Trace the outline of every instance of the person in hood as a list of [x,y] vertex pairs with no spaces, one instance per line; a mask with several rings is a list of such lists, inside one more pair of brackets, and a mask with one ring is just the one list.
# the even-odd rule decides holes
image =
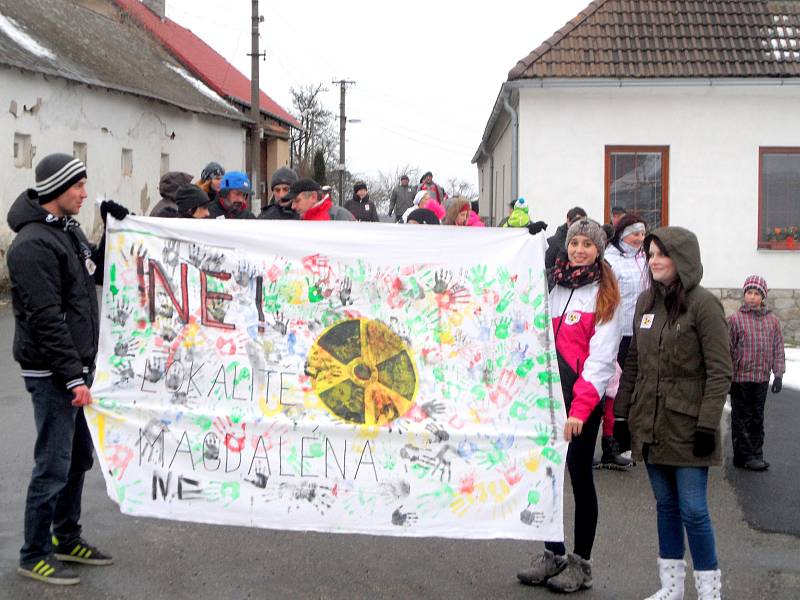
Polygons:
[[190,174],[176,171],[172,171],[164,174],[159,183],[159,192],[162,198],[152,209],[149,216],[155,217],[170,218],[178,216],[178,208],[175,199],[176,192],[180,187],[191,183],[192,177]]
[[222,179],[226,172],[222,165],[217,162],[211,161],[203,169],[201,173],[200,178],[196,183],[203,191],[207,193],[212,202],[215,202],[221,186]]
[[728,318],[731,356],[734,370],[733,381],[730,389],[731,403],[731,435],[733,447],[733,463],[735,467],[756,471],[766,471],[770,464],[763,459],[764,427],[764,412],[771,372],[775,375],[771,391],[778,394],[782,388],[782,378],[785,371],[785,351],[780,322],[766,305],[768,290],[766,281],[761,276],[753,275],[745,280],[743,287],[743,303],[739,310]]
[[370,200],[366,183],[362,181],[355,183],[353,193],[352,199],[345,203],[344,208],[350,211],[357,221],[376,222],[380,220],[375,206]]
[[[7,218],[9,226],[16,234],[7,255],[15,324],[13,356],[20,365],[27,390],[31,395],[37,437],[34,447],[34,466],[28,489],[25,510],[24,543],[20,551],[19,574],[42,582],[61,585],[78,584],[79,576],[61,561],[98,565],[112,564],[112,558],[81,538],[81,497],[85,472],[91,469],[93,444],[82,408],[93,402],[91,389],[98,346],[99,312],[95,284],[102,282],[104,239],[98,247],[91,245],[75,219],[87,197],[85,164],[68,154],[51,154],[40,161],[35,168],[36,186],[20,195],[12,205]],[[129,213],[126,208],[112,201],[104,201],[100,207],[103,222],[109,213],[120,221]]]
[[417,190],[409,185],[409,177],[405,174],[401,176],[399,185],[393,189],[390,197],[389,210],[389,216],[394,215],[396,221],[400,222],[406,210],[413,205],[413,199]]
[[602,411],[603,396],[616,371],[616,356],[621,334],[619,290],[613,272],[603,258],[607,240],[602,227],[595,221],[583,218],[573,223],[566,234],[566,257],[557,260],[553,278],[555,283],[550,293],[550,306],[561,385],[568,416],[562,435],[569,443],[566,461],[574,496],[574,551],[568,554],[563,542],[546,542],[544,553],[534,558],[531,568],[518,574],[518,580],[527,585],[546,585],[551,589],[565,594],[592,587],[591,555],[598,521],[598,502],[593,480],[592,462]]
[[707,501],[708,469],[721,464],[721,438],[720,421],[731,382],[732,372],[728,330],[722,305],[714,295],[700,285],[703,273],[698,240],[692,232],[680,227],[661,227],[645,237],[643,248],[648,258],[649,288],[638,297],[634,314],[633,336],[626,360],[615,405],[615,437],[623,443],[630,439],[634,459],[644,461],[656,502],[661,587],[655,597],[676,597],[683,591],[686,565],[684,558],[684,531],[693,560],[695,586],[701,599],[719,598],[721,594],[721,577]]
[[330,196],[323,193],[320,185],[311,178],[300,179],[292,185],[287,195],[293,210],[299,214],[301,220],[308,221],[355,221],[354,216],[345,208],[334,205]]
[[209,217],[209,210],[208,206],[210,202],[208,195],[198,186],[191,184],[180,187],[176,194],[176,201],[178,216],[181,218],[188,218],[205,219]]
[[222,178],[216,200],[209,205],[210,218],[243,219],[255,219],[253,214],[248,208],[252,190],[250,181],[246,173],[235,171],[229,171]]
[[298,180],[298,176],[294,170],[288,167],[282,166],[273,173],[270,183],[270,188],[272,192],[272,196],[269,202],[268,206],[264,207],[258,217],[260,219],[275,220],[297,220],[299,217],[296,212],[291,209],[291,199],[287,200],[286,197],[292,184]]

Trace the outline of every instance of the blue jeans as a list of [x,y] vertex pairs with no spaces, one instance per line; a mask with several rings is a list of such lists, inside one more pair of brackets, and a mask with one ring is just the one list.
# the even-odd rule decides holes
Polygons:
[[40,378],[25,378],[25,385],[32,398],[37,437],[34,448],[34,459],[35,463],[27,493],[24,526],[24,544],[20,551],[20,563],[27,563],[41,559],[52,553],[51,532],[61,542],[67,544],[80,536],[81,500],[85,473],[93,466],[92,441],[82,408],[76,408],[71,405],[73,394],[55,382],[52,377]]
[[684,540],[684,527],[686,532],[695,571],[714,570],[718,568],[714,534],[708,510],[707,495],[708,467],[681,467],[646,464],[647,471],[657,504],[657,523],[660,557],[666,559],[682,559],[685,553]]

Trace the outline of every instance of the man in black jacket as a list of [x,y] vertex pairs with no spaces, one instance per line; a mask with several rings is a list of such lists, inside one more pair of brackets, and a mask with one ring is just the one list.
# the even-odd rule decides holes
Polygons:
[[291,185],[297,181],[298,177],[294,170],[288,167],[284,166],[277,169],[273,174],[270,183],[270,188],[273,194],[268,206],[264,207],[258,217],[258,219],[276,220],[295,220],[299,219],[299,215],[291,208],[292,200],[286,200],[285,198],[289,192]]
[[348,210],[354,216],[357,221],[377,222],[380,220],[374,204],[370,201],[367,186],[363,181],[357,181],[354,186],[354,191],[352,199],[345,203],[344,208]]
[[[84,475],[92,466],[92,443],[82,407],[92,403],[91,387],[99,333],[99,313],[95,284],[102,280],[103,242],[97,247],[91,246],[75,218],[86,198],[86,169],[81,161],[66,154],[53,154],[42,159],[36,167],[36,187],[21,193],[8,212],[8,224],[17,235],[9,249],[7,257],[15,319],[14,358],[21,366],[26,388],[32,398],[37,436],[34,448],[35,464],[27,493],[24,530],[25,541],[20,553],[19,574],[45,582],[63,585],[79,583],[77,575],[60,561],[69,561],[95,565],[112,564],[111,558],[81,538],[80,513]],[[103,220],[108,213],[120,220],[129,213],[126,208],[107,200],[100,207]]]

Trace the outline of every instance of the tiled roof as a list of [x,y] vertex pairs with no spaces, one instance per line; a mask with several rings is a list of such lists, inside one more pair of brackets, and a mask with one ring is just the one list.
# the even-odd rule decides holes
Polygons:
[[[130,14],[148,31],[179,61],[196,77],[224,98],[232,98],[238,103],[249,107],[251,103],[250,80],[195,34],[168,18],[161,19],[138,0],[114,0],[118,6]],[[272,117],[292,127],[301,128],[301,124],[262,90],[260,90],[260,110]]]
[[688,78],[800,77],[800,0],[706,0],[598,0],[590,3],[584,10],[516,65],[508,74],[508,81],[536,78]]
[[105,12],[88,9],[76,2],[45,0],[0,0],[0,15],[4,20],[4,27],[0,27],[0,65],[11,67],[156,100],[194,112],[219,116],[240,122],[247,120],[234,106],[205,88],[200,89],[201,84],[186,74],[182,76],[172,57],[139,29],[121,22],[116,8],[109,4]]

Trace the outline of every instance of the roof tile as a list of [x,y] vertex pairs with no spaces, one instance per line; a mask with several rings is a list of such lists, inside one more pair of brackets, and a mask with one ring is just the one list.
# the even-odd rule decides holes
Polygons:
[[800,77],[800,1],[796,0],[595,0],[546,41],[519,62],[509,73],[508,80],[551,77],[629,78],[712,77]]

